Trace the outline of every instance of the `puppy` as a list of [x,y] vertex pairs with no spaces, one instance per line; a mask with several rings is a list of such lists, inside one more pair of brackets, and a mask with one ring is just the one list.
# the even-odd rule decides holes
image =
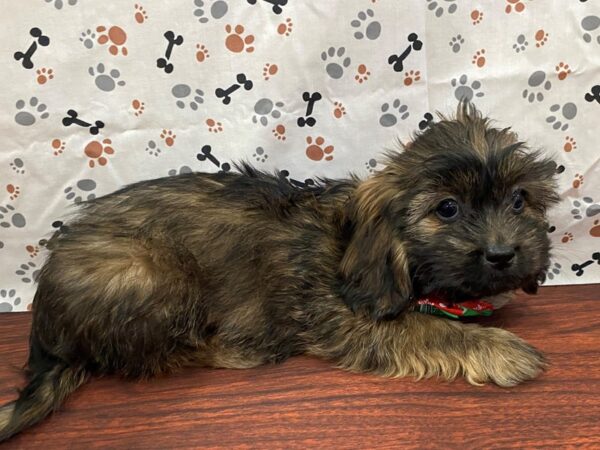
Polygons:
[[453,120],[443,118],[418,136],[401,152],[390,152],[386,167],[369,179],[322,180],[318,186],[296,188],[282,179],[242,165],[239,173],[189,174],[141,182],[84,204],[78,216],[48,240],[50,254],[41,271],[34,303],[26,386],[15,401],[0,408],[0,442],[43,419],[91,377],[115,372],[129,378],[144,378],[190,365],[230,368],[247,368],[280,361],[302,353],[325,358],[345,369],[394,377],[406,376],[452,378],[461,375],[474,384],[489,382],[508,387],[535,377],[544,365],[543,355],[516,336],[502,329],[479,327],[411,311],[413,299],[431,292],[451,300],[501,296],[520,287],[532,294],[547,270],[550,244],[546,232],[545,212],[558,199],[553,179],[555,163],[527,150],[509,129],[494,129],[472,105],[463,103]]

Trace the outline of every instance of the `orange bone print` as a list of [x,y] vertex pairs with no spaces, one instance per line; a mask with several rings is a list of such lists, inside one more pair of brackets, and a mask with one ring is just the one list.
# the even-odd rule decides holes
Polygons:
[[238,25],[234,28],[229,24],[224,28],[228,34],[226,38],[225,43],[226,48],[232,52],[236,53],[240,53],[245,50],[248,54],[254,51],[254,47],[250,45],[255,41],[254,35],[250,35],[244,36],[245,29],[243,25]]
[[105,139],[101,141],[95,140],[90,141],[85,147],[84,150],[85,155],[90,159],[88,163],[91,168],[93,168],[97,165],[104,166],[109,162],[105,155],[111,155],[115,152],[111,145],[112,143],[110,139]]
[[309,136],[305,139],[308,145],[306,149],[306,154],[308,158],[314,161],[321,161],[324,157],[326,161],[331,161],[334,156],[330,154],[334,151],[334,147],[331,145],[325,146],[325,139],[319,135],[313,142],[313,138]]
[[102,45],[109,43],[110,45],[108,49],[110,54],[114,55],[118,55],[120,51],[125,56],[129,53],[125,45],[127,38],[127,34],[120,26],[112,26],[108,29],[104,26],[97,26],[96,31],[100,33],[97,42]]

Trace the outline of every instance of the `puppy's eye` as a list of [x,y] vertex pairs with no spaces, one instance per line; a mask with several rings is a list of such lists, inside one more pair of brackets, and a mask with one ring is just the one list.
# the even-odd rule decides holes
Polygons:
[[451,199],[446,199],[441,201],[438,205],[436,209],[436,213],[440,219],[447,222],[452,221],[458,218],[459,212],[459,205],[455,200]]
[[512,197],[512,208],[515,213],[519,213],[522,212],[525,206],[525,201],[524,194],[522,190],[517,190],[513,192]]

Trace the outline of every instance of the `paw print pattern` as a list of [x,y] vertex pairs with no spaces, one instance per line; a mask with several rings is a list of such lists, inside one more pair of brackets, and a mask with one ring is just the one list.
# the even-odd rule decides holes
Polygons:
[[42,85],[46,83],[48,81],[53,79],[54,77],[54,73],[53,69],[49,68],[44,68],[44,67],[37,70],[36,71],[36,76],[37,74],[36,80],[38,84]]
[[547,43],[549,34],[542,29],[538,30],[537,30],[534,36],[536,43],[536,47],[539,47],[538,48],[543,46]]
[[129,53],[125,45],[127,38],[127,34],[120,26],[112,26],[108,29],[104,26],[98,26],[96,30],[99,34],[97,41],[100,45],[110,44],[108,48],[110,54],[115,56],[119,54],[120,51],[123,56],[125,56]]
[[278,34],[279,34],[283,36],[288,36],[292,33],[293,27],[293,23],[291,19],[292,18],[287,18],[286,20],[278,25],[277,30]]
[[139,24],[143,24],[148,18],[147,12],[146,11],[141,4],[134,4],[135,14],[134,12],[134,17],[135,21]]
[[204,103],[204,93],[201,89],[196,89],[192,96],[192,90],[190,86],[186,84],[178,84],[173,87],[171,91],[173,96],[177,99],[176,104],[180,109],[185,109],[187,101],[190,108],[195,111],[197,110],[200,104]]
[[374,11],[370,8],[365,11],[361,11],[357,14],[357,18],[351,21],[351,26],[356,29],[354,36],[357,40],[363,40],[365,37],[370,40],[374,40],[378,39],[381,33],[381,23],[374,19]]
[[404,120],[409,117],[410,114],[408,110],[408,106],[401,103],[400,99],[396,99],[391,103],[384,103],[381,107],[381,112],[384,113],[380,116],[379,121],[380,125],[384,127],[389,127],[393,126],[398,122],[398,118]]
[[272,131],[273,134],[277,140],[284,141],[286,140],[286,129],[284,125],[280,124],[279,123]]
[[567,77],[571,72],[570,66],[564,62],[560,62],[559,64],[555,66],[555,70],[557,74],[559,80],[563,80],[567,78]]
[[514,11],[519,13],[525,10],[525,5],[522,0],[506,0],[508,4],[507,4],[505,8],[505,12],[508,14]]
[[255,113],[252,118],[253,123],[259,123],[264,126],[268,126],[268,120],[269,116],[275,119],[279,119],[281,116],[281,111],[276,108],[281,108],[285,105],[282,101],[277,102],[273,102],[270,98],[263,98],[258,100],[254,106],[254,111]]
[[185,166],[182,166],[178,169],[171,169],[167,172],[168,176],[174,176],[182,174],[188,174],[193,172],[191,168],[187,166],[183,165]]
[[0,289],[0,313],[13,311],[13,308],[21,304],[21,298],[17,294],[16,289]]
[[110,72],[105,73],[106,71],[104,64],[100,63],[95,67],[97,68],[91,67],[88,68],[88,72],[90,76],[94,77],[94,81],[97,88],[101,90],[106,92],[110,92],[114,90],[117,86],[124,86],[126,83],[122,80],[117,80],[120,78],[120,74],[119,70],[115,69],[110,70]]
[[308,145],[306,149],[306,156],[311,160],[316,161],[320,161],[324,159],[327,161],[333,160],[333,155],[330,154],[334,152],[334,147],[331,145],[325,145],[325,139],[320,136],[313,140],[314,139],[310,136],[305,139]]
[[470,83],[466,74],[462,74],[458,79],[452,79],[451,86],[455,89],[454,93],[457,100],[470,101],[475,97],[483,97],[484,93],[480,91],[481,87],[481,82],[476,80]]
[[64,189],[65,198],[70,201],[72,200],[75,204],[79,204],[83,201],[87,201],[92,200],[96,198],[94,191],[96,189],[97,185],[95,181],[91,179],[81,179],[76,182],[75,186],[70,186]]
[[[48,3],[53,3],[55,8],[58,10],[62,9],[65,3],[61,0],[45,0],[47,4]],[[72,6],[76,5],[78,0],[67,0],[67,4],[71,6]]]
[[565,142],[563,145],[563,150],[568,153],[576,149],[577,149],[577,144],[574,138],[569,136],[565,136]]
[[223,127],[222,123],[215,120],[211,118],[210,118],[205,121],[205,123],[208,127],[208,131],[211,132],[215,133],[219,133],[223,131]]
[[552,84],[549,80],[546,79],[546,75],[544,71],[538,70],[532,73],[528,79],[528,88],[525,89],[522,94],[522,97],[532,103],[535,101],[542,102],[544,99],[544,95],[543,91],[550,91]]
[[268,80],[272,77],[277,74],[278,70],[278,66],[275,64],[270,63],[266,63],[264,67],[263,68],[263,77],[266,82]]
[[207,14],[207,7],[208,0],[194,0],[194,4],[197,8],[194,10],[194,16],[198,17],[198,21],[203,24],[208,22],[211,18],[216,20],[220,19],[226,15],[228,11],[228,5],[226,1],[222,0],[213,1]]
[[600,204],[594,203],[593,198],[589,197],[584,197],[580,200],[582,201],[576,200],[572,201],[573,209],[570,211],[574,219],[581,220],[585,217],[592,217],[600,213]]
[[160,137],[168,147],[172,147],[173,146],[175,142],[176,136],[171,130],[163,129],[160,135]]
[[20,158],[16,158],[11,162],[9,164],[10,168],[16,173],[21,175],[25,173],[24,163],[22,159]]
[[197,44],[196,47],[196,60],[199,62],[204,62],[206,59],[210,57],[209,51],[208,50],[205,45],[201,44]]
[[472,60],[472,64],[476,65],[477,67],[481,68],[485,65],[486,61],[485,53],[485,49],[480,49],[482,50],[479,50],[473,55]]
[[[573,102],[568,102],[563,105],[555,104],[550,107],[550,112],[554,114],[552,114],[546,118],[546,122],[552,125],[552,129],[557,130],[566,131],[569,127],[569,121],[575,118],[577,114],[577,107]],[[561,114],[562,118],[559,115],[559,110]]]
[[564,244],[572,242],[574,239],[574,238],[573,234],[569,232],[565,232],[562,237],[560,241]]
[[405,72],[403,82],[405,86],[410,86],[415,82],[419,81],[421,79],[420,75],[420,71],[415,71],[411,70],[407,72]]
[[513,45],[513,48],[517,54],[518,53],[525,51],[529,44],[530,43],[526,40],[526,36],[523,34],[519,34],[517,37],[516,41]]
[[453,14],[458,9],[457,3],[454,2],[457,0],[426,0],[428,4],[428,9],[435,12],[434,13],[436,17],[441,17],[446,10],[449,14]]
[[101,166],[105,166],[108,162],[106,155],[110,155],[114,154],[114,150],[111,145],[112,143],[110,139],[105,139],[101,141],[93,140],[88,143],[84,149],[84,154],[90,159],[88,163],[90,168],[94,168],[97,164]]
[[0,206],[0,227],[5,228],[15,227],[16,228],[23,228],[27,223],[23,214],[16,212],[14,206],[10,205]]
[[473,10],[470,15],[472,22],[473,26],[474,25],[480,24],[483,19],[484,13],[478,10]]
[[376,171],[377,163],[376,159],[372,158],[365,163],[365,167],[369,173],[373,173]]
[[31,97],[26,108],[26,102],[22,99],[17,101],[15,106],[18,111],[15,116],[14,119],[17,124],[24,126],[31,126],[37,121],[36,116],[40,119],[45,119],[49,117],[49,113],[46,111],[47,107],[45,104],[39,102],[38,97]]
[[93,48],[96,35],[91,29],[87,29],[86,31],[81,33],[79,40],[83,44],[85,48],[89,49]]
[[584,181],[584,176],[578,173],[577,173],[574,178],[572,182],[572,187],[575,189],[577,189],[583,185]]
[[39,270],[34,262],[30,261],[20,265],[18,269],[15,272],[16,275],[20,276],[23,283],[31,283],[36,280],[39,273]]
[[137,99],[134,99],[131,104],[134,112],[134,115],[137,117],[143,114],[145,110],[145,103]]
[[254,51],[254,47],[251,45],[255,39],[253,35],[248,35],[244,36],[245,32],[245,27],[242,25],[236,25],[234,29],[229,23],[225,28],[225,29],[228,34],[226,38],[225,43],[226,48],[232,52],[236,53],[240,53],[244,51],[250,53]]
[[360,64],[357,69],[357,73],[355,76],[355,80],[360,84],[368,80],[371,73],[364,64]]
[[149,140],[145,149],[146,153],[147,153],[152,156],[158,157],[162,152],[163,151],[159,148],[154,140]]
[[351,63],[351,58],[347,56],[344,57],[346,51],[344,47],[341,47],[336,50],[334,47],[330,47],[328,50],[321,53],[321,60],[327,63],[325,67],[326,72],[330,77],[334,79],[341,79],[344,73],[344,69],[348,67]]
[[21,193],[20,188],[19,186],[16,186],[12,184],[8,184],[6,187],[6,190],[9,195],[9,200],[14,200],[19,197],[20,193]]
[[556,262],[554,262],[550,267],[546,275],[548,279],[552,280],[559,276],[561,272],[562,268],[562,265]]
[[456,53],[460,52],[461,48],[465,41],[461,34],[457,34],[456,36],[452,37],[450,41],[449,40],[449,45],[454,53]]
[[[600,17],[593,15],[588,15],[582,19],[581,24],[582,29],[585,31],[583,35],[583,40],[587,43],[591,43],[594,39],[592,33],[598,31],[600,27]],[[600,32],[595,36],[595,40],[600,46]]]
[[263,147],[258,146],[260,147],[257,147],[253,155],[253,157],[257,162],[261,162],[263,163],[268,159],[268,155],[263,148]]
[[63,141],[59,139],[53,139],[51,143],[51,145],[53,152],[54,156],[58,156],[58,155],[62,154],[65,149],[66,143]]
[[339,119],[346,115],[346,109],[342,103],[338,101],[334,102],[334,107],[333,114],[336,119]]

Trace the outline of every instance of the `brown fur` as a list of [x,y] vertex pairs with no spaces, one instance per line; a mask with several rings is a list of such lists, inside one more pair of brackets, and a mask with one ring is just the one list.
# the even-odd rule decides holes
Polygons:
[[[189,174],[138,183],[85,204],[79,214],[48,241],[50,253],[41,273],[34,301],[28,376],[29,383],[16,401],[0,409],[0,441],[41,420],[90,377],[114,372],[130,378],[147,377],[188,365],[241,368],[282,361],[293,355],[305,353],[329,359],[344,369],[390,376],[440,377],[448,380],[463,375],[473,384],[493,382],[506,387],[533,378],[545,365],[541,354],[508,331],[463,324],[410,311],[413,297],[436,292],[456,300],[472,297],[495,297],[504,302],[507,292],[523,287],[532,292],[547,268],[549,246],[544,219],[546,208],[556,200],[553,163],[526,152],[511,131],[494,129],[470,105],[460,105],[456,119],[443,119],[415,138],[406,151],[390,153],[387,166],[369,180],[324,180],[317,186],[299,189],[276,177],[241,166],[242,174]],[[501,242],[516,248],[515,263],[501,271],[489,267],[482,255],[487,245]],[[464,214],[451,224],[435,214],[440,202],[450,197],[457,199]],[[526,209],[518,215],[511,207],[511,195],[517,187],[525,191]]]

